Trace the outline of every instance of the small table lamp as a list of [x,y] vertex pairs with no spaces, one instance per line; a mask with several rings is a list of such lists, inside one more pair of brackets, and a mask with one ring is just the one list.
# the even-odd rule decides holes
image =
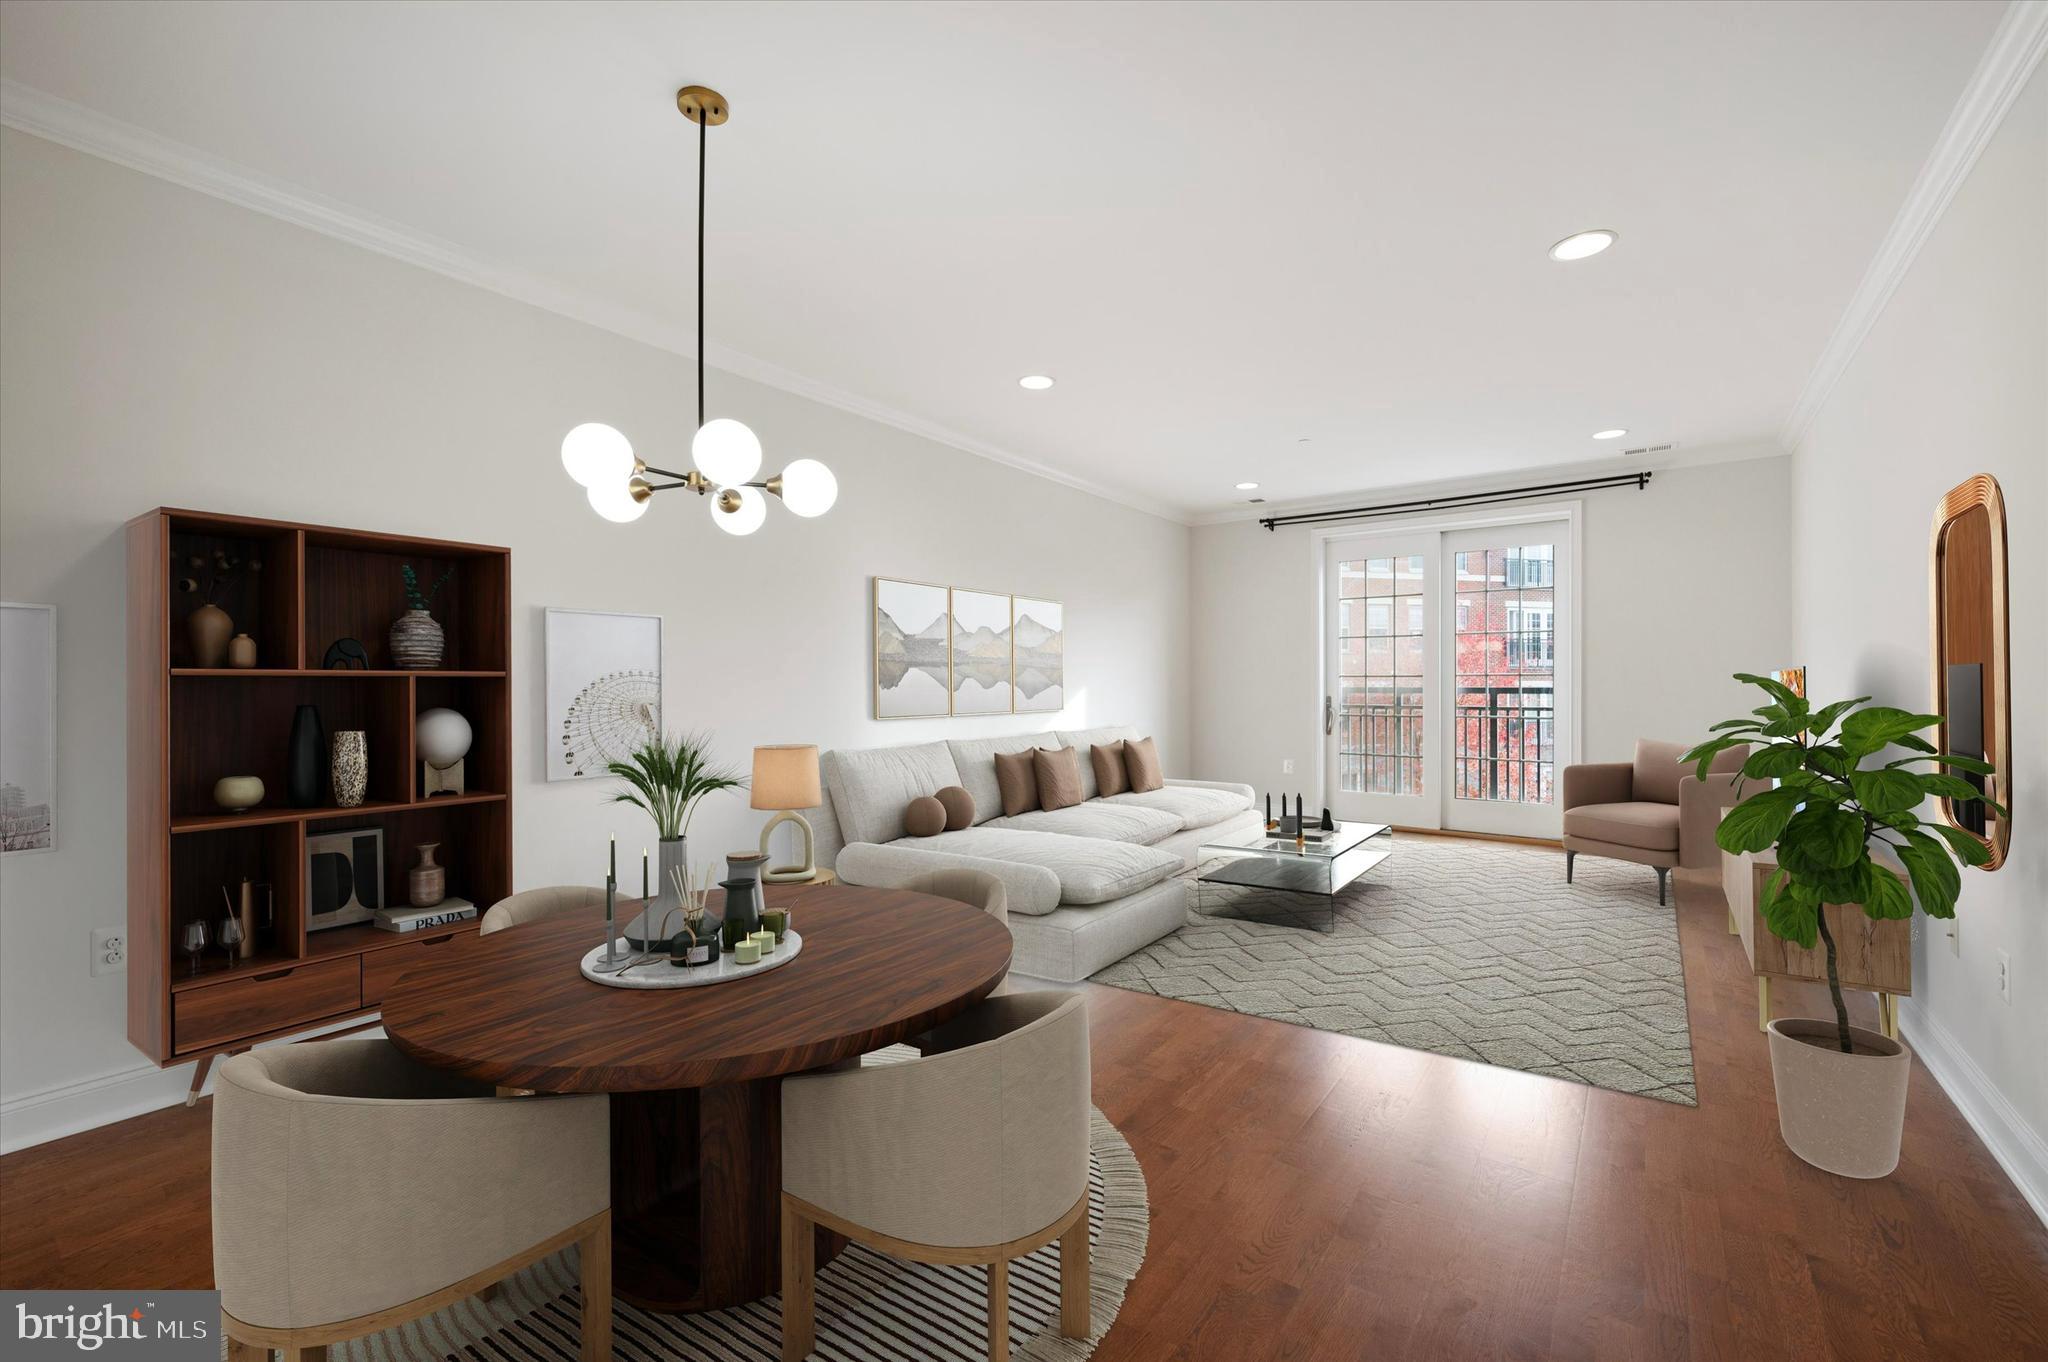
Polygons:
[[755,809],[778,811],[762,830],[759,846],[762,856],[769,856],[771,833],[785,821],[793,822],[802,830],[802,863],[780,866],[764,871],[763,880],[773,882],[805,882],[816,878],[814,837],[811,826],[798,810],[819,806],[822,802],[818,747],[814,745],[768,745],[754,748],[750,806]]

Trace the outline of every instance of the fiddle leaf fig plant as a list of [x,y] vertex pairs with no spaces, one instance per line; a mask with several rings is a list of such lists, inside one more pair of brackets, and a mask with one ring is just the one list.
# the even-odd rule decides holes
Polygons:
[[[1976,867],[1991,859],[1987,845],[1970,833],[1914,812],[1927,797],[1980,802],[2003,818],[2006,810],[1952,770],[1991,775],[1994,766],[1977,758],[1939,751],[1919,733],[1942,722],[1942,717],[1869,704],[1868,695],[1812,709],[1806,699],[1773,678],[1739,672],[1734,679],[1762,688],[1770,701],[1750,716],[1713,725],[1712,736],[1683,755],[1704,780],[1714,755],[1739,744],[1753,745],[1735,783],[1774,779],[1778,784],[1746,797],[1726,812],[1715,835],[1718,846],[1732,854],[1776,849],[1778,863],[1758,906],[1771,933],[1808,949],[1824,942],[1839,1049],[1854,1053],[1837,967],[1837,946],[1820,906],[1857,903],[1873,919],[1906,919],[1913,915],[1915,895],[1929,916],[1952,919],[1962,883],[1957,861]],[[1880,846],[1896,856],[1911,881],[1912,893],[1871,855]],[[1865,766],[1896,746],[1911,754],[1879,765]]]

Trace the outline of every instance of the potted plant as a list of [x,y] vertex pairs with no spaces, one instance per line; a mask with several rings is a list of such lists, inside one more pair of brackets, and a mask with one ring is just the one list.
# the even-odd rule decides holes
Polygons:
[[628,787],[612,795],[612,802],[626,803],[645,810],[654,821],[659,841],[658,890],[644,920],[657,924],[683,901],[674,886],[689,883],[686,836],[697,804],[708,793],[745,788],[745,779],[735,771],[711,761],[709,734],[676,734],[667,736],[654,735],[625,761],[607,762],[608,773],[624,781]]
[[443,629],[430,613],[433,601],[456,572],[452,565],[428,588],[423,590],[417,572],[409,562],[400,566],[408,608],[391,626],[388,638],[391,653],[396,666],[405,669],[432,669],[441,665],[445,644]]
[[[1811,708],[1807,700],[1775,679],[1739,673],[1735,679],[1764,689],[1770,700],[1751,716],[1714,725],[1714,736],[1685,754],[1705,779],[1712,756],[1737,743],[1755,744],[1736,781],[1775,780],[1777,785],[1750,795],[1725,812],[1715,838],[1730,853],[1776,852],[1778,866],[1760,896],[1761,917],[1772,934],[1807,949],[1823,943],[1834,1019],[1779,1019],[1768,1024],[1769,1044],[1783,1139],[1800,1158],[1829,1171],[1860,1178],[1884,1177],[1898,1164],[1911,1055],[1899,1041],[1849,1023],[1837,967],[1837,945],[1822,906],[1856,904],[1872,919],[1908,919],[1916,897],[1930,917],[1952,918],[1962,882],[1956,861],[1976,867],[1989,861],[1988,846],[1970,833],[1913,812],[1928,797],[1982,802],[2003,816],[2004,810],[1968,781],[1941,769],[1912,769],[1922,764],[1989,775],[1994,767],[1976,758],[1940,752],[1918,733],[1941,722],[1941,717],[1868,704],[1868,696]],[[1871,855],[1881,846],[1902,865],[1912,890]],[[1896,745],[1909,754],[1879,765],[1864,765]]]

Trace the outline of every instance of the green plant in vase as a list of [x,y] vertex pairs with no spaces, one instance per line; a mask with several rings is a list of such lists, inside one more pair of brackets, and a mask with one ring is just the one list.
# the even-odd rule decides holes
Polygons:
[[735,770],[712,760],[710,735],[685,733],[651,737],[624,761],[607,762],[606,771],[627,786],[613,794],[612,801],[640,808],[654,820],[659,840],[659,891],[646,920],[655,924],[683,902],[674,885],[689,883],[686,834],[699,802],[709,794],[746,788],[746,779]]
[[[2006,810],[1954,771],[1990,776],[1995,769],[1982,759],[1940,751],[1918,734],[1943,722],[1940,716],[1870,705],[1868,695],[1816,708],[1775,679],[1744,673],[1735,679],[1762,688],[1769,700],[1749,716],[1713,725],[1713,736],[1684,755],[1704,780],[1714,755],[1737,744],[1754,745],[1735,784],[1775,779],[1776,785],[1749,795],[1727,810],[1716,832],[1717,845],[1732,854],[1774,851],[1778,864],[1760,895],[1759,908],[1768,931],[1807,950],[1822,945],[1834,1015],[1831,1024],[1795,1018],[1771,1022],[1769,1029],[1782,1132],[1794,1151],[1816,1165],[1853,1176],[1881,1176],[1896,1166],[1910,1057],[1900,1043],[1850,1025],[1839,974],[1838,945],[1823,906],[1858,905],[1872,919],[1910,919],[1918,902],[1931,917],[1952,918],[1961,889],[1959,865],[1984,866],[1991,854],[1981,837],[1915,812],[1928,798],[1980,802],[2002,817]],[[1872,857],[1879,847],[1898,860],[1912,886]],[[1906,755],[1883,761],[1891,748],[1905,749]]]

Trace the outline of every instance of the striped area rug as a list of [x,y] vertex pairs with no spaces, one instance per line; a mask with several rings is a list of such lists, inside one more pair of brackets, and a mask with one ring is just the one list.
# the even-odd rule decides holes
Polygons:
[[[985,1359],[986,1295],[982,1268],[914,1265],[854,1244],[816,1274],[816,1358],[824,1362],[976,1362]],[[1092,1337],[1073,1341],[1058,1334],[1058,1249],[1053,1244],[1010,1264],[1011,1356],[1022,1362],[1070,1362],[1089,1357],[1118,1314],[1127,1285],[1143,1261],[1150,1223],[1145,1180],[1135,1156],[1117,1129],[1097,1110],[1091,1124],[1089,1195]],[[419,1321],[329,1350],[334,1362],[419,1362],[437,1358],[465,1362],[577,1362],[581,1304],[574,1247],[507,1279],[498,1298],[487,1304],[473,1298]],[[615,1356],[626,1360],[686,1359],[690,1362],[780,1362],[780,1297],[773,1296],[729,1311],[668,1317],[614,1301]]]

